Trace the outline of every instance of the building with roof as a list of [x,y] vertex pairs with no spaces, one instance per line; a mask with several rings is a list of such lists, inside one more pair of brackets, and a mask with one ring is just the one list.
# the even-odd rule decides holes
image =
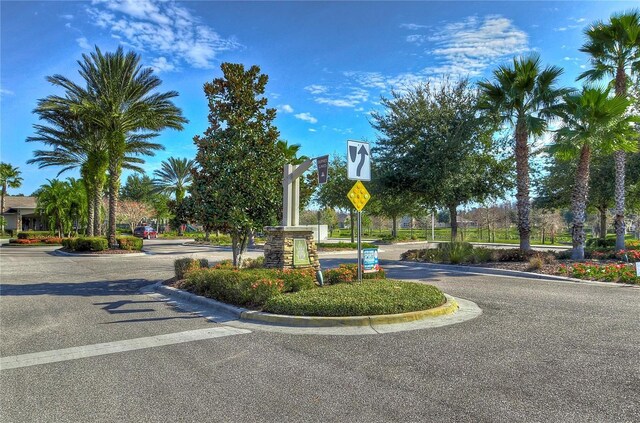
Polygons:
[[37,203],[37,197],[27,196],[5,196],[5,201],[4,208],[1,213],[5,220],[5,230],[14,234],[21,231],[34,230],[47,230],[47,223],[43,216],[36,213]]

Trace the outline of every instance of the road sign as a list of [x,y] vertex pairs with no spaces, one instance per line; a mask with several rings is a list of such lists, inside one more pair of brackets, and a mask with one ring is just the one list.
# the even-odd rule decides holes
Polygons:
[[636,271],[637,277],[640,277],[640,262],[636,262],[635,264],[636,268]]
[[348,148],[347,154],[348,174],[348,179],[352,180],[371,181],[370,158],[370,148],[369,143],[359,141],[347,140]]
[[327,182],[328,174],[328,161],[329,157],[330,156],[327,155],[316,158],[316,162],[318,173],[318,182],[319,184],[323,184]]
[[361,211],[364,207],[371,197],[369,193],[364,186],[361,181],[357,181],[348,193],[347,196],[354,206],[356,210]]
[[379,271],[378,252],[378,248],[366,248],[362,249],[363,255],[363,273],[374,273]]

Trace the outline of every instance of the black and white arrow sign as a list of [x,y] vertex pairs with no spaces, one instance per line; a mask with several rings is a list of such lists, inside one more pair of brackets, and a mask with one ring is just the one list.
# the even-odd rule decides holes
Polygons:
[[359,141],[348,140],[347,162],[348,166],[348,179],[352,180],[371,181],[370,160],[370,147],[368,143]]

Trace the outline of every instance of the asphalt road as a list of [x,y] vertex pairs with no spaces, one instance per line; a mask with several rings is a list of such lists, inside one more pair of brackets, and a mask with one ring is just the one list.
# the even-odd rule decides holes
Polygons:
[[[452,295],[476,302],[484,311],[479,318],[451,326],[381,335],[359,336],[290,335],[257,330],[246,333],[222,334],[226,327],[179,310],[138,292],[141,287],[172,276],[173,259],[184,256],[205,257],[215,260],[231,256],[228,250],[185,246],[164,241],[145,242],[153,254],[140,257],[62,257],[51,255],[52,248],[0,248],[0,357],[61,356],[61,350],[78,347],[90,356],[42,364],[0,370],[0,420],[4,422],[85,422],[91,421],[342,422],[503,422],[640,422],[640,289],[495,276],[469,275],[391,261],[405,247],[383,247],[389,276],[430,282]],[[355,257],[353,253],[323,254],[323,268]],[[145,341],[149,347],[118,352],[95,352],[123,345],[133,345]],[[167,345],[158,342],[165,334],[183,339]],[[217,333],[216,337],[188,338],[206,332]]]

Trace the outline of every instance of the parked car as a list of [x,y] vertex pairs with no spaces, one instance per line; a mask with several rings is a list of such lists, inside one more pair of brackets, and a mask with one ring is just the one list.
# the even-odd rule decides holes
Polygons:
[[139,226],[134,229],[133,234],[134,236],[143,238],[144,239],[153,239],[157,238],[157,232],[153,227],[149,226]]

